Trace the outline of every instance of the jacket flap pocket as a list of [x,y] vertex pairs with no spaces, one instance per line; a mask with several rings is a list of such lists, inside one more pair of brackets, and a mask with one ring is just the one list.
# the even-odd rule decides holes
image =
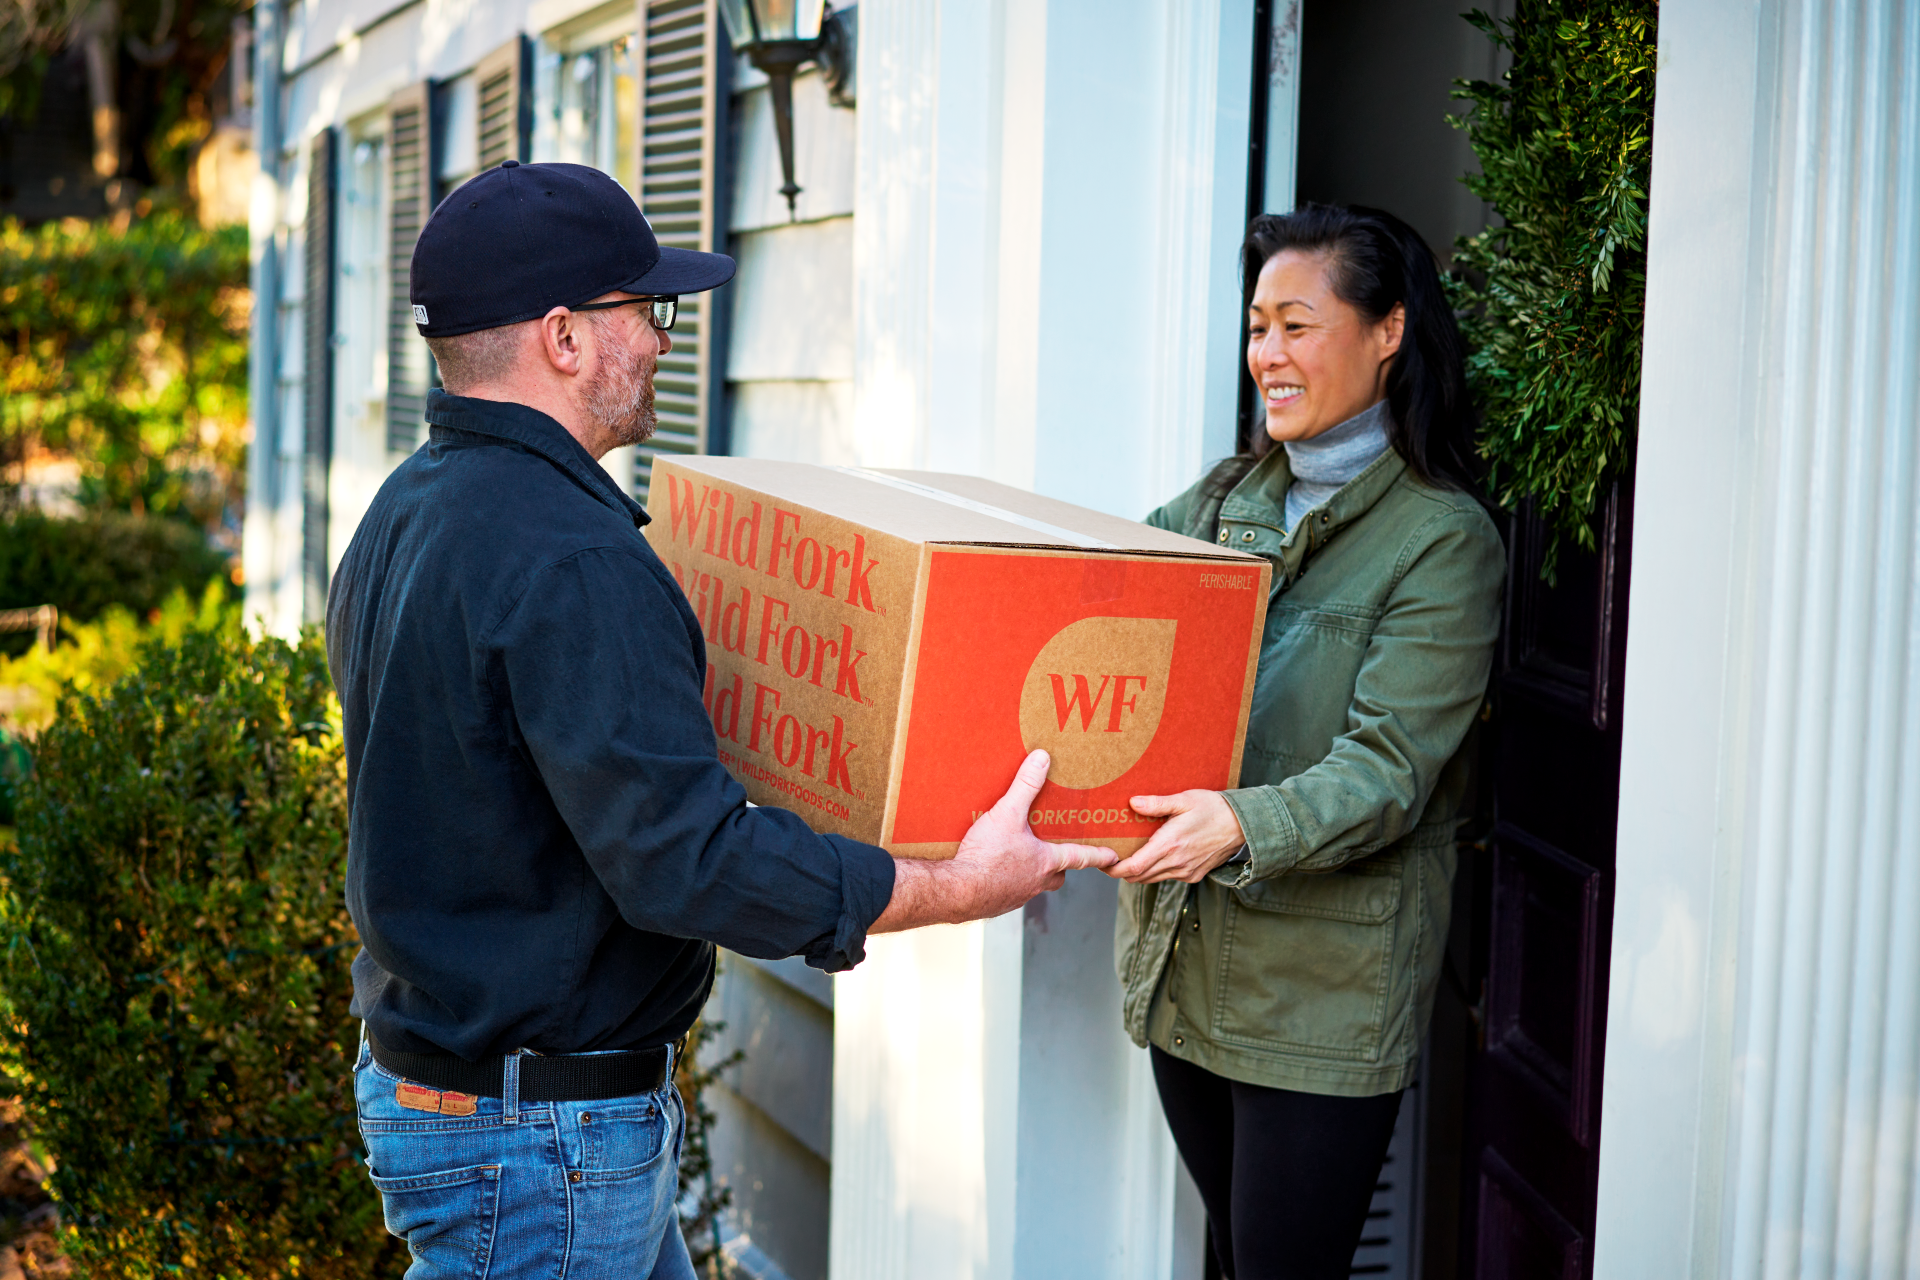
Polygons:
[[1402,891],[1398,865],[1383,867],[1365,866],[1325,873],[1288,872],[1232,890],[1242,905],[1250,909],[1362,923],[1382,923],[1392,918],[1399,909]]

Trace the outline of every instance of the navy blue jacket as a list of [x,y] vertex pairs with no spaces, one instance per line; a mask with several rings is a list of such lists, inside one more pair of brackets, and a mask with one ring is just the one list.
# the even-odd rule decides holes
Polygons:
[[448,1051],[473,1059],[523,1046],[549,1054],[646,1047],[677,1039],[694,1021],[711,985],[714,942],[760,958],[801,954],[816,968],[843,970],[861,961],[866,931],[891,899],[894,865],[883,849],[816,833],[785,810],[747,807],[743,790],[718,762],[713,729],[701,703],[705,642],[681,591],[638,530],[649,518],[554,419],[523,406],[432,393],[429,442],[390,475],[357,530],[331,584],[327,625],[328,659],[343,708],[350,808],[347,902],[364,946],[353,967],[356,1009],[381,1043],[405,1052]]

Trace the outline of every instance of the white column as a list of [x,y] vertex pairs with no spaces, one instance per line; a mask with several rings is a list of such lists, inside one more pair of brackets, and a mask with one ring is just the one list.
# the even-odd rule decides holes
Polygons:
[[1920,1273],[1915,1101],[1920,1081],[1920,417],[1920,7],[1897,0],[1692,0],[1662,9],[1616,904],[1595,1276],[1902,1277]]
[[[1197,480],[1205,461],[1232,450],[1240,316],[1236,257],[1246,205],[1253,24],[1252,0],[865,0],[861,14],[855,236],[855,423],[862,462],[976,473],[1137,518]],[[1076,873],[1066,889],[1002,920],[871,940],[867,962],[836,985],[831,1274],[835,1280],[1082,1277],[1171,1280],[1199,1275],[1202,1218],[1161,1117],[1145,1055],[1122,1035],[1112,957],[1114,884],[1095,873]]]

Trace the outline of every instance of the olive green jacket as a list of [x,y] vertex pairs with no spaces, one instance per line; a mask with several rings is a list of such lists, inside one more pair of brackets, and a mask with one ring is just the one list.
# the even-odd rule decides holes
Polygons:
[[1224,793],[1247,838],[1247,857],[1218,869],[1199,884],[1122,885],[1116,939],[1125,1026],[1132,1038],[1234,1080],[1313,1093],[1364,1096],[1399,1090],[1409,1084],[1433,1002],[1449,920],[1455,825],[1467,789],[1468,752],[1462,748],[1484,699],[1497,634],[1505,560],[1490,516],[1468,495],[1421,484],[1391,449],[1286,533],[1283,503],[1292,478],[1285,449],[1274,449],[1223,499],[1207,500],[1196,486],[1150,516],[1149,523],[1267,557],[1275,570],[1239,788]]

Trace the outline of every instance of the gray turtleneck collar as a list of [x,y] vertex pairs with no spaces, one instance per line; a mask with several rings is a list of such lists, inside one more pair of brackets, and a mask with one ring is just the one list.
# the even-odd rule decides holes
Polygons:
[[1294,479],[1285,499],[1285,517],[1288,530],[1292,530],[1307,513],[1322,504],[1379,457],[1388,447],[1387,429],[1391,419],[1388,402],[1384,399],[1363,412],[1308,440],[1284,442]]

